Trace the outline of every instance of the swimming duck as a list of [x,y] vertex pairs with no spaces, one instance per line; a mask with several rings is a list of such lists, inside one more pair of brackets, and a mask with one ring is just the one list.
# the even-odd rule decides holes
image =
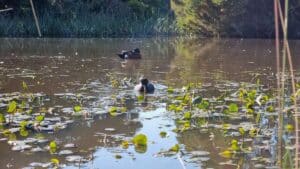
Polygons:
[[130,51],[122,50],[122,52],[118,54],[117,55],[122,59],[141,59],[141,56],[139,48],[135,48],[137,49],[134,49]]
[[143,78],[140,80],[140,84],[136,85],[135,88],[136,91],[147,93],[154,93],[154,91],[155,89],[153,84],[149,82],[149,80],[145,78]]

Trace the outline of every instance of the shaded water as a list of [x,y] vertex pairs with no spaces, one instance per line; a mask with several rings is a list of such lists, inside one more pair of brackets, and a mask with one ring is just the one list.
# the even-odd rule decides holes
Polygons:
[[[274,42],[270,40],[204,39],[158,38],[150,39],[0,39],[0,93],[22,92],[22,81],[26,82],[30,92],[41,94],[43,99],[39,105],[47,109],[52,108],[55,116],[61,117],[63,122],[71,120],[65,129],[49,133],[45,132],[31,132],[28,137],[37,137],[42,135],[44,139],[57,141],[60,146],[60,150],[64,150],[63,145],[69,143],[74,143],[77,148],[65,148],[73,151],[73,155],[81,155],[80,164],[66,160],[67,155],[56,154],[52,155],[47,151],[40,152],[22,151],[12,151],[6,140],[0,141],[0,168],[21,168],[29,165],[33,162],[47,163],[54,157],[59,159],[65,168],[78,168],[78,164],[83,168],[183,168],[182,162],[186,168],[225,168],[218,163],[229,161],[218,154],[229,144],[227,138],[222,137],[222,133],[217,131],[204,132],[200,130],[192,130],[181,133],[176,133],[172,131],[176,126],[172,113],[166,110],[166,103],[159,99],[166,95],[165,86],[180,88],[190,82],[201,83],[208,88],[213,89],[218,85],[226,84],[232,82],[236,83],[245,82],[256,83],[257,79],[270,88],[275,88],[275,67]],[[115,88],[111,86],[111,78],[118,79],[130,78],[136,82],[141,75],[145,76],[158,86],[155,94],[149,96],[147,102],[137,102],[132,87],[122,88]],[[138,152],[131,146],[127,149],[123,149],[120,145],[122,140],[128,140],[138,133],[143,133],[147,135],[149,142],[147,148],[144,152]],[[124,61],[119,59],[115,54],[123,49],[131,49],[139,46],[142,52],[142,59]],[[108,114],[108,109],[113,105],[120,104],[117,100],[125,97],[125,101],[122,105],[127,107],[128,112],[115,117]],[[81,103],[85,110],[92,113],[87,115],[74,117],[70,114],[72,107]],[[159,152],[167,150],[177,143],[181,145],[180,155],[162,156]],[[293,56],[299,55],[300,41],[291,42]],[[193,151],[204,151],[210,153],[202,158],[190,158]],[[255,163],[243,158],[244,168],[251,167]],[[208,90],[202,95],[215,95],[215,90]],[[33,147],[38,146],[44,148],[48,143],[34,143]],[[161,138],[159,133],[166,130],[168,138]],[[294,57],[294,65],[300,65],[300,58]],[[209,137],[214,132],[215,141],[211,141]],[[26,139],[20,135],[16,135],[18,140]],[[228,165],[227,168],[236,168],[236,165]],[[116,154],[121,155],[121,159],[115,158]],[[7,106],[3,106],[0,110],[5,111]],[[299,66],[295,68],[299,70]],[[5,138],[2,134],[1,138]]]

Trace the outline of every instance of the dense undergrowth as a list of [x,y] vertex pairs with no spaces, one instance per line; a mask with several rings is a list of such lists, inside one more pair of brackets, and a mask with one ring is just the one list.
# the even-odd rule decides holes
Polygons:
[[[145,0],[71,0],[67,1],[50,0],[34,1],[39,20],[42,34],[47,37],[125,37],[152,36],[163,35],[167,36],[174,35],[188,35],[208,37],[216,36],[227,37],[268,38],[274,37],[274,25],[273,0],[260,1],[258,0],[251,1],[247,0],[201,0],[197,1],[189,0],[155,0],[153,1]],[[0,13],[0,36],[5,37],[21,37],[36,36],[37,33],[29,1],[11,0],[0,0],[0,9],[12,8],[14,10]],[[300,35],[298,28],[300,23],[299,18],[300,13],[298,0],[291,0],[289,6],[289,23],[288,30],[290,38],[298,38]]]

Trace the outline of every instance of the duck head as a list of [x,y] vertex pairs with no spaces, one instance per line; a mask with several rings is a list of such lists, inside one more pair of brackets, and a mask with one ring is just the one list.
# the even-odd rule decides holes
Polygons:
[[139,48],[135,48],[133,51],[136,53],[140,53],[140,49]]

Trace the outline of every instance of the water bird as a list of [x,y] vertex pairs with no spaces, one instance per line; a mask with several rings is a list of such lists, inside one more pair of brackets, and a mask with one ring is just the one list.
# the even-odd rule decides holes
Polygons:
[[122,50],[122,52],[117,54],[121,59],[141,59],[141,55],[140,50],[139,48],[136,48],[130,51]]
[[155,88],[153,84],[149,82],[149,80],[145,78],[141,78],[140,81],[141,82],[137,85],[136,85],[134,89],[135,89],[135,91],[147,93],[154,93]]

